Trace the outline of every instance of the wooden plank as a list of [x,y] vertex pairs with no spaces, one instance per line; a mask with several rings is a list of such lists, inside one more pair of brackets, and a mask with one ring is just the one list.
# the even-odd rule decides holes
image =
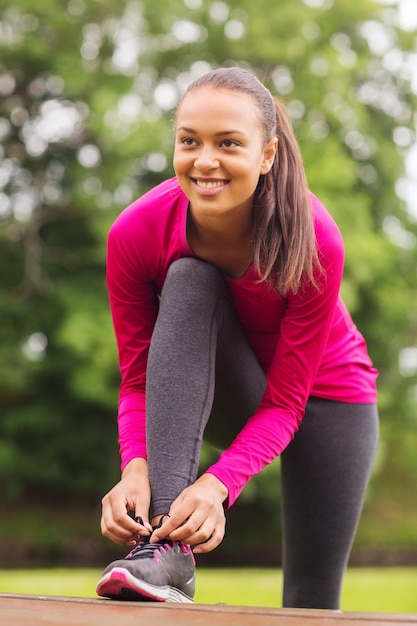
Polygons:
[[135,626],[152,624],[152,626],[318,626],[417,626],[417,615],[405,614],[362,613],[299,609],[279,609],[256,607],[242,607],[223,605],[211,605],[162,603],[120,602],[103,599],[6,594],[0,592],[0,624],[6,626]]

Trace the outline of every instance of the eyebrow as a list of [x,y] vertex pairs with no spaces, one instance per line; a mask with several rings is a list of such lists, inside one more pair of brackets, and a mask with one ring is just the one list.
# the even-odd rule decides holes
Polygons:
[[[242,131],[240,131],[236,129],[233,129],[229,130],[219,131],[213,134],[216,136],[224,136],[232,134],[236,134],[245,135],[247,134]],[[187,127],[182,126],[177,129],[177,132],[182,131],[184,131],[191,134],[197,134],[199,133],[195,130]]]

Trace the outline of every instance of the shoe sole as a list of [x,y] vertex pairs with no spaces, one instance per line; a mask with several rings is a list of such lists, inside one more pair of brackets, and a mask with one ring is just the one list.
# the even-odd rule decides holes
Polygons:
[[159,586],[153,585],[135,577],[127,570],[123,568],[116,567],[102,577],[98,583],[96,591],[99,596],[105,596],[113,599],[140,600],[164,602],[189,603],[194,603],[193,599],[188,596],[176,588],[169,586]]

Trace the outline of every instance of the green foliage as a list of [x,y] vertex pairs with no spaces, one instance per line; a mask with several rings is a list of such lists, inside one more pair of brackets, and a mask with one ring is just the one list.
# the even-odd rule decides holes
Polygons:
[[[184,84],[212,66],[236,64],[250,66],[287,105],[303,152],[310,187],[325,203],[339,225],[346,243],[346,266],[343,293],[380,372],[380,404],[382,420],[382,446],[367,510],[375,513],[395,496],[395,480],[400,480],[416,493],[416,368],[400,371],[398,363],[403,350],[417,345],[416,224],[396,193],[396,182],[403,173],[404,153],[415,138],[412,113],[416,103],[405,62],[413,44],[413,35],[397,28],[394,7],[380,6],[372,0],[342,0],[336,3],[281,0],[215,2],[135,1],[121,3],[114,0],[46,0],[35,5],[27,0],[0,3],[0,338],[0,404],[0,488],[6,499],[18,501],[41,492],[48,498],[96,499],[110,486],[118,470],[115,416],[119,381],[116,352],[105,287],[105,251],[108,228],[120,210],[147,189],[172,173],[172,114]],[[280,471],[274,466],[247,488],[242,498],[243,505],[257,503],[269,515]],[[393,141],[398,129],[402,140]]]

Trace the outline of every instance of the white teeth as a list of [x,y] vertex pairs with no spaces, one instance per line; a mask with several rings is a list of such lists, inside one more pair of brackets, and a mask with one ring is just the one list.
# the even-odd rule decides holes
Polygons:
[[207,182],[199,180],[196,180],[198,186],[209,189],[209,188],[213,188],[218,187],[225,185],[225,181],[209,181]]

